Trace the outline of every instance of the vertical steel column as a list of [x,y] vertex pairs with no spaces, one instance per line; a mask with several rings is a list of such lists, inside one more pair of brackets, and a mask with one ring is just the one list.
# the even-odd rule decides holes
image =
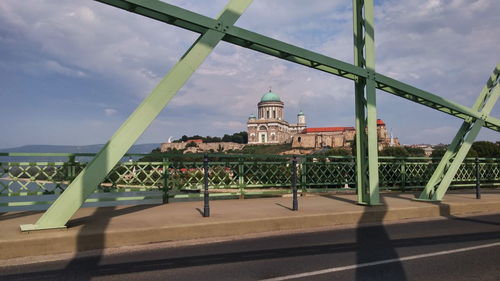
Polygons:
[[21,231],[29,231],[45,229],[64,228],[68,221],[97,187],[128,150],[142,134],[161,111],[211,52],[216,45],[226,35],[223,31],[232,26],[253,0],[231,0],[217,17],[218,25],[201,35],[151,93],[129,117],[115,133],[104,147],[67,188],[35,224],[21,225]]
[[481,128],[484,124],[484,119],[488,116],[500,95],[500,87],[499,83],[500,73],[500,64],[498,64],[486,84],[472,108],[483,113],[483,119],[475,119],[469,118],[469,120],[464,121],[461,127],[451,143],[448,147],[446,152],[425,188],[420,195],[419,200],[432,201],[441,201],[453,179],[461,164],[465,158],[473,142],[477,136]]
[[376,102],[375,61],[374,28],[374,9],[373,0],[353,0],[353,24],[354,46],[354,65],[365,68],[367,72],[366,79],[359,76],[355,84],[356,139],[356,178],[358,194],[358,203],[362,204],[375,205],[380,204],[379,194],[378,163],[377,119]]

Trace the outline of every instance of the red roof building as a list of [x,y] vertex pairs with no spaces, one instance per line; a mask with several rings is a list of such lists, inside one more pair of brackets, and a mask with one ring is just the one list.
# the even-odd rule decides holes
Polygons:
[[308,134],[309,133],[322,133],[335,132],[339,132],[352,131],[356,129],[353,127],[319,127],[317,128],[307,128],[302,131],[302,133]]
[[188,140],[185,142],[190,143],[203,143],[203,140],[201,139],[190,139],[192,140]]

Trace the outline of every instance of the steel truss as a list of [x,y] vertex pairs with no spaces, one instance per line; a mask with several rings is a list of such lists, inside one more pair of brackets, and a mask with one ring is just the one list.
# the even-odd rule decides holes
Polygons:
[[211,18],[156,0],[95,0],[113,6],[200,34],[200,36],[158,85],[121,126],[102,149],[35,224],[21,225],[21,231],[63,228],[72,216],[146,129],[216,46],[222,40],[236,45],[355,81],[357,166],[358,203],[372,205],[379,204],[376,120],[376,88],[465,120],[464,124],[453,141],[433,177],[422,194],[421,199],[441,199],[480,128],[484,127],[500,132],[500,119],[488,116],[498,96],[498,64],[493,76],[472,108],[464,106],[390,78],[375,72],[374,31],[373,0],[353,0],[354,45],[355,61],[351,64],[237,27],[233,25],[253,0],[231,0],[215,20]]

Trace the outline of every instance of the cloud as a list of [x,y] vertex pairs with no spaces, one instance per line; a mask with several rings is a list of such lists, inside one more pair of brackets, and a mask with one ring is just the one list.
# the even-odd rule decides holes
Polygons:
[[87,76],[83,71],[79,70],[72,69],[68,67],[63,66],[57,62],[55,61],[48,60],[45,62],[45,66],[48,71],[57,73],[73,77],[85,77]]
[[[0,47],[7,58],[0,61],[0,78],[12,72],[16,78],[39,73],[51,73],[63,76],[56,79],[49,76],[44,82],[44,91],[57,100],[57,91],[67,91],[60,83],[65,79],[76,78],[83,81],[75,87],[84,87],[89,94],[75,100],[75,105],[92,104],[101,99],[108,98],[96,112],[107,116],[130,113],[153,88],[197,38],[196,34],[93,1],[28,0],[24,1],[6,0],[0,2]],[[244,130],[246,119],[250,113],[255,112],[257,102],[270,85],[284,100],[286,118],[293,123],[299,108],[305,111],[310,126],[354,125],[353,82],[222,42],[215,49],[149,129],[141,141],[163,140],[170,135],[178,136],[193,133],[216,135]],[[497,24],[500,7],[494,0],[405,1],[385,0],[376,3],[376,51],[377,71],[466,105],[471,105],[479,93],[496,62],[500,61],[500,38],[497,34]],[[327,1],[278,0],[274,1],[255,1],[236,25],[349,62],[353,60],[351,7],[350,1]],[[389,125],[403,143],[424,142],[450,142],[457,122],[439,113],[429,114],[418,105],[381,93],[378,97],[379,105],[379,117],[390,120]],[[224,7],[226,0],[203,1],[173,0],[173,4],[213,17]],[[85,126],[82,131],[95,129],[75,111],[72,116],[74,124]],[[423,135],[413,134],[406,128],[417,128]],[[37,78],[27,77],[28,82],[35,83]],[[109,130],[118,126],[110,120]],[[15,106],[24,108],[20,100]],[[498,105],[493,114],[499,115]],[[485,134],[491,139],[498,135]],[[54,114],[47,110],[46,115]]]
[[106,116],[110,116],[115,115],[118,111],[115,109],[111,108],[107,108],[103,110],[105,111],[104,112]]

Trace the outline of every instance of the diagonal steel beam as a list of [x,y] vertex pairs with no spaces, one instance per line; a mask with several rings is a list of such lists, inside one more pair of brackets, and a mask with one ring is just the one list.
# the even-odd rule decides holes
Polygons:
[[212,29],[207,30],[203,33],[150,94],[129,117],[115,133],[104,147],[67,188],[35,224],[21,225],[21,231],[29,231],[45,229],[64,228],[66,224],[83,203],[95,190],[105,177],[147,128],[189,78],[202,63],[224,36],[223,31],[234,24],[239,17],[253,0],[231,0],[217,18],[217,25]]
[[[420,196],[418,200],[433,201],[441,201],[448,188],[466,156],[485,121],[481,119],[475,119],[468,121],[464,121],[461,127],[451,143],[448,147],[447,150]],[[485,114],[489,114],[496,103],[500,93],[500,64],[498,64],[480,94],[472,108]]]
[[[262,35],[234,26],[230,26],[223,31],[225,35],[222,40],[250,49],[332,74],[356,81],[361,78],[366,78],[368,74],[366,69],[317,53]],[[209,29],[217,29],[218,21],[202,15],[156,0],[94,0],[104,3],[172,25],[198,33],[202,33]],[[379,73],[375,73],[376,88],[456,117],[466,120],[470,117],[484,119],[484,127],[500,132],[500,120],[484,114],[470,108],[448,100],[436,95],[390,78]]]

